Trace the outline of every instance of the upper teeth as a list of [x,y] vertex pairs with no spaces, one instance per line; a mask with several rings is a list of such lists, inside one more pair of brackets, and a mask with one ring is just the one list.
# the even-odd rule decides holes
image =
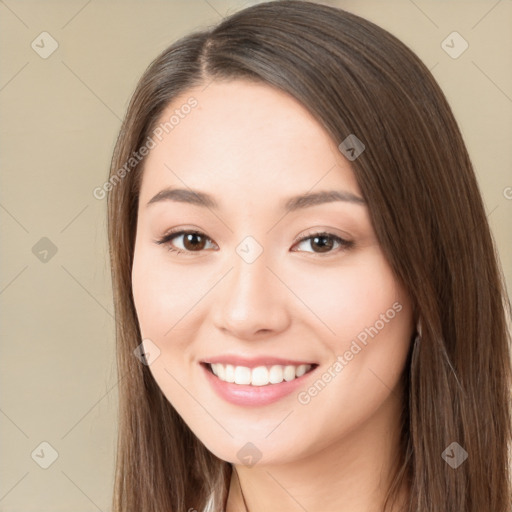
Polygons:
[[283,381],[290,381],[303,375],[311,369],[312,365],[308,364],[303,364],[298,366],[290,365],[285,366],[275,365],[269,367],[263,366],[252,368],[241,366],[225,365],[220,363],[210,364],[213,372],[219,379],[226,382],[244,385],[263,386],[269,384],[277,384]]

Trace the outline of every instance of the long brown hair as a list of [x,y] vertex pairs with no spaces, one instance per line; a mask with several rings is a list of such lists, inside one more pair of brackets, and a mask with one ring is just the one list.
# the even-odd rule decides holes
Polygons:
[[[131,278],[139,189],[144,161],[132,158],[152,134],[165,108],[180,94],[195,86],[215,80],[253,79],[286,92],[304,104],[338,144],[353,133],[365,144],[365,150],[351,165],[370,212],[375,232],[390,266],[412,298],[415,319],[421,321],[422,339],[412,346],[403,377],[407,393],[402,416],[402,450],[384,508],[393,502],[404,482],[411,488],[406,512],[510,512],[512,499],[510,462],[512,367],[507,317],[511,309],[475,175],[456,120],[441,89],[420,59],[394,36],[369,21],[340,9],[304,1],[282,1],[257,4],[225,18],[217,26],[190,34],[171,45],[154,60],[140,79],[129,105],[113,155],[108,187],[108,227],[115,308],[119,383],[119,420],[113,512],[181,512],[192,508],[201,512],[211,493],[215,498],[215,511],[224,507],[233,466],[210,453],[165,398],[148,369],[132,352],[142,342],[132,295]],[[441,455],[455,441],[469,454],[467,460],[454,470]]]

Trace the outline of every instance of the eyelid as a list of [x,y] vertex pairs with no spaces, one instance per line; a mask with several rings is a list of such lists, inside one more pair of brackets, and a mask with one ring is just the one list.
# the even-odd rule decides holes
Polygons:
[[323,235],[341,239],[345,242],[351,242],[353,238],[352,236],[338,229],[325,227],[314,227],[302,232],[294,238],[293,242],[294,244],[305,239],[306,238]]

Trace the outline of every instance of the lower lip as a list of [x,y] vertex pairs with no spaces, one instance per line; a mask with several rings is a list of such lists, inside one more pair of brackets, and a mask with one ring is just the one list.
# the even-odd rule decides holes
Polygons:
[[206,375],[206,377],[216,393],[225,400],[233,404],[241,406],[258,406],[271,404],[292,393],[303,385],[306,379],[314,372],[316,368],[297,378],[291,381],[284,381],[278,384],[270,384],[263,386],[242,385],[226,382],[221,380],[210,371],[205,364],[200,364]]

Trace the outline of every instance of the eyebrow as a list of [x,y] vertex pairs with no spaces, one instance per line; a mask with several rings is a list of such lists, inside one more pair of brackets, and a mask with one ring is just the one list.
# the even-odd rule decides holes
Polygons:
[[[348,191],[332,190],[307,193],[288,198],[284,204],[283,209],[288,212],[290,212],[317,205],[336,201],[340,201],[363,205],[367,202],[362,198]],[[197,190],[173,188],[168,187],[159,192],[148,202],[146,206],[160,202],[168,201],[172,201],[191,204],[217,210],[219,209],[219,204],[211,195]]]

